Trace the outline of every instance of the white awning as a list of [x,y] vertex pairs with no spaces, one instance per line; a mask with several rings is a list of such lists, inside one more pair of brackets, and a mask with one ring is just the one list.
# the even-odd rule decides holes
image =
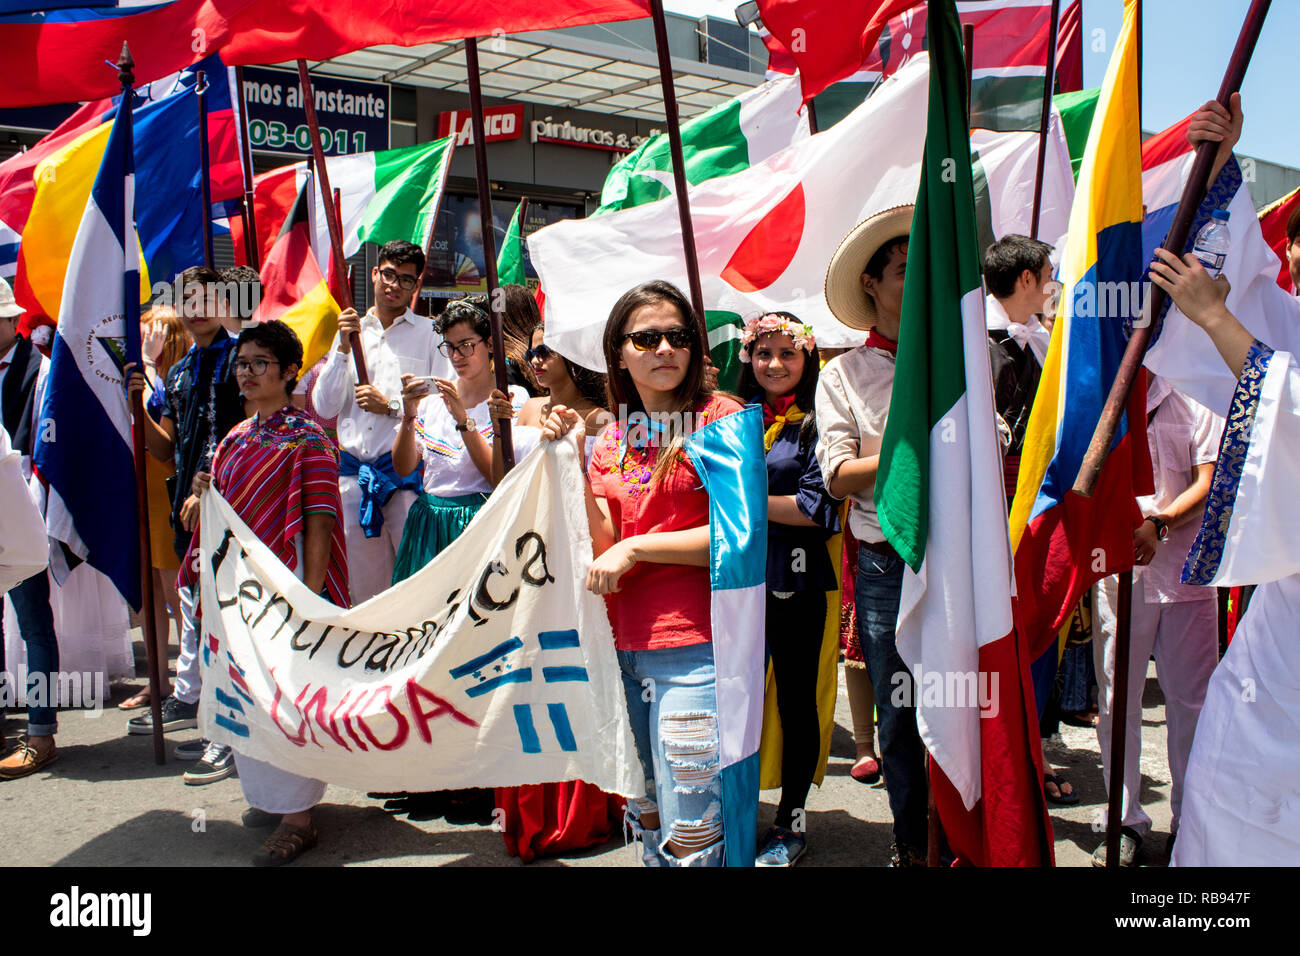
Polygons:
[[[622,43],[606,43],[557,31],[540,31],[481,38],[478,44],[483,96],[660,121],[665,120],[656,51]],[[468,93],[465,44],[460,41],[407,47],[379,46],[357,51],[327,61],[310,63],[313,73],[395,83]],[[671,61],[680,114],[687,118],[735,97],[763,81],[763,75],[675,57]]]

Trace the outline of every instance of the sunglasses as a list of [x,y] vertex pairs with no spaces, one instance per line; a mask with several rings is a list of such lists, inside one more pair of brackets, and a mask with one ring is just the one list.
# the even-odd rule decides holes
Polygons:
[[631,341],[637,351],[646,352],[657,349],[661,342],[666,340],[671,348],[678,349],[686,349],[698,344],[698,338],[694,332],[687,328],[681,326],[664,330],[649,329],[628,333],[623,336],[624,341]]
[[544,344],[527,349],[524,354],[525,360],[530,363],[534,361],[545,363],[555,354],[554,350]]

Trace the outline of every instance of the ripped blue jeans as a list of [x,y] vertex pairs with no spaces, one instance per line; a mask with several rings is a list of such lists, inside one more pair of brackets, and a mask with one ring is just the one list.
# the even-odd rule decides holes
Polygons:
[[[722,866],[723,854],[715,668],[711,642],[679,648],[618,652],[632,731],[647,782],[646,797],[628,802],[628,824],[641,842],[646,866]],[[653,830],[640,825],[643,814],[658,811],[660,827]],[[662,847],[670,841],[686,854],[680,857]]]

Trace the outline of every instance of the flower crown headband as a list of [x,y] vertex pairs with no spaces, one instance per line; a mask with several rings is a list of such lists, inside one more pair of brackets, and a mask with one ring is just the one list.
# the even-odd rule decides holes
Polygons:
[[813,327],[809,325],[791,321],[787,318],[771,313],[753,318],[744,324],[741,337],[742,345],[739,356],[741,363],[751,363],[750,351],[759,337],[774,333],[784,333],[790,336],[794,346],[810,353],[816,345]]

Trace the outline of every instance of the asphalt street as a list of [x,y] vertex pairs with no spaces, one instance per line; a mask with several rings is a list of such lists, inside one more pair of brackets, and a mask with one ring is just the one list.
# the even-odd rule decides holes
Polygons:
[[[59,760],[43,771],[20,780],[0,781],[0,822],[9,839],[0,840],[0,866],[244,866],[266,833],[243,828],[239,819],[246,806],[236,777],[201,787],[185,786],[181,776],[187,765],[172,758],[171,745],[198,737],[195,729],[169,735],[168,763],[155,765],[150,737],[125,735],[126,720],[141,712],[122,713],[115,706],[141,684],[114,684],[112,701],[99,714],[67,710],[60,713]],[[507,854],[501,834],[492,830],[490,815],[440,807],[396,805],[331,785],[316,814],[321,843],[294,866],[524,866]],[[884,865],[891,840],[887,796],[883,785],[862,785],[849,775],[854,753],[842,671],[830,761],[822,787],[813,789],[807,804],[808,851],[799,867]],[[1105,819],[1105,795],[1095,730],[1063,726],[1060,742],[1048,745],[1046,758],[1075,785],[1082,799],[1076,807],[1051,807],[1057,865],[1088,867]],[[1161,865],[1170,822],[1168,765],[1165,753],[1164,707],[1152,664],[1148,673],[1143,712],[1143,801],[1155,824],[1143,850],[1148,864]],[[637,865],[636,853],[617,835],[603,846],[568,857],[536,860],[528,866],[616,867]],[[11,742],[23,732],[26,713],[10,709],[3,727]],[[772,820],[778,793],[768,791],[760,808],[760,833]]]

